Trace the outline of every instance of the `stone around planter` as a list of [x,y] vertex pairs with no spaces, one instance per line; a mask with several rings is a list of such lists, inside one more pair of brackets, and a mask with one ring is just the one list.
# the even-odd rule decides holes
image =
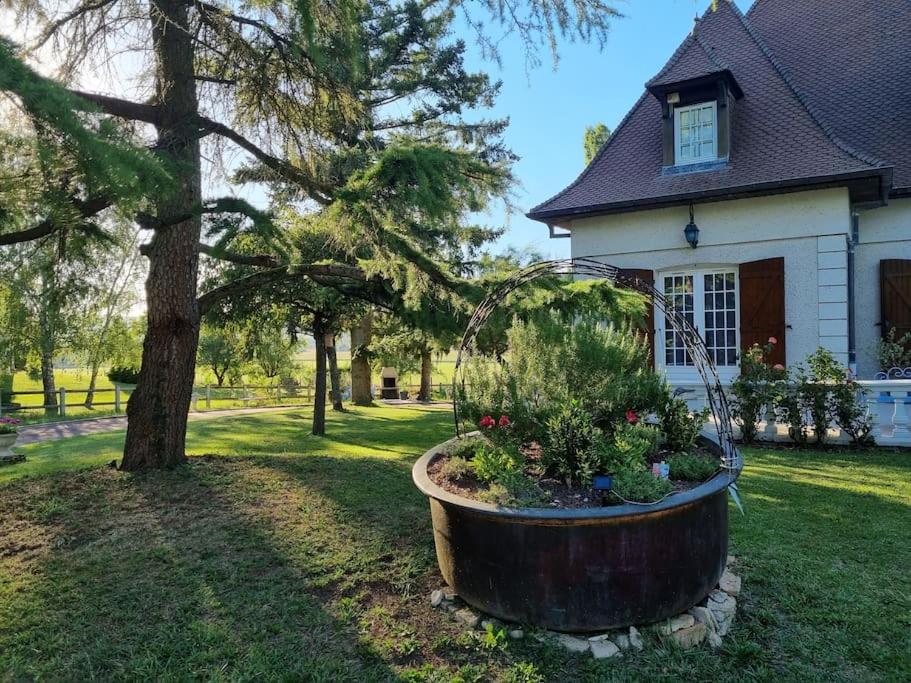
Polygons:
[[719,581],[719,588],[725,592],[732,596],[736,596],[740,594],[742,583],[741,578],[735,575],[728,570],[725,570]]
[[524,631],[521,629],[511,629],[508,633],[509,637],[513,639],[522,639],[524,636]]
[[478,614],[471,609],[466,607],[466,608],[457,609],[454,613],[454,617],[459,621],[471,629],[477,628],[480,622],[480,618]]
[[612,639],[615,644],[622,650],[628,650],[631,646],[631,642],[629,636],[625,634],[621,634],[616,636]]
[[630,626],[628,636],[629,637],[630,645],[634,648],[639,651],[643,650],[644,646],[644,643],[638,630],[634,626]]
[[693,625],[676,631],[671,634],[671,638],[682,648],[690,648],[695,646],[705,640],[707,633],[707,626],[703,623],[694,623]]
[[439,589],[432,591],[430,601],[432,607],[439,607],[444,599],[443,591]]
[[588,640],[567,634],[563,633],[557,634],[557,642],[565,648],[570,651],[579,653],[589,651],[591,645]]
[[669,635],[680,630],[694,626],[695,620],[691,614],[681,614],[669,619],[657,626],[656,630],[663,635]]
[[603,640],[590,642],[590,648],[594,658],[597,659],[602,659],[614,657],[619,655],[620,651],[617,645],[610,640]]

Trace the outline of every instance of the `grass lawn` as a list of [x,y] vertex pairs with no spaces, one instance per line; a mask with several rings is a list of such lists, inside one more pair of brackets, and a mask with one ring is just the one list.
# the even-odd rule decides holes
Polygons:
[[911,666],[911,455],[749,451],[741,488],[748,514],[731,513],[732,548],[745,584],[736,623],[720,652],[700,648],[685,652],[654,644],[644,652],[605,662],[570,654],[531,639],[507,642],[466,633],[429,607],[428,592],[439,584],[426,502],[410,483],[410,467],[417,454],[451,433],[449,413],[417,408],[375,408],[330,417],[328,438],[309,437],[307,416],[296,411],[191,423],[188,444],[195,457],[185,469],[135,476],[98,466],[73,472],[52,471],[94,465],[117,458],[123,434],[105,434],[28,447],[29,462],[0,469],[0,679],[269,679],[328,681],[433,680],[572,681],[637,680],[909,680]]

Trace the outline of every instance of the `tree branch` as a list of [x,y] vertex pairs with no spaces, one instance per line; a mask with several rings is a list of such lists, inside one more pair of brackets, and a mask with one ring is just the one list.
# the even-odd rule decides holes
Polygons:
[[274,171],[286,180],[300,185],[314,201],[324,206],[330,204],[332,200],[330,188],[317,182],[308,174],[291,164],[270,154],[237,132],[223,124],[203,116],[197,116],[196,120],[203,131],[207,133],[215,133],[230,140],[251,154],[267,167]]
[[[310,264],[283,266],[250,274],[214,288],[198,298],[200,316],[204,314],[220,301],[254,289],[297,277],[308,277],[318,284],[342,291],[350,296],[354,296],[384,308],[390,308],[390,302],[372,287],[377,283],[370,282],[360,268],[336,263]],[[356,290],[344,287],[343,282],[359,282],[363,287]]]
[[141,121],[152,124],[157,124],[159,108],[155,105],[134,102],[118,98],[76,90],[68,90],[69,93],[94,104],[104,112],[108,114],[122,118]]
[[285,268],[289,264],[282,264],[279,260],[272,256],[267,254],[247,255],[224,249],[220,249],[200,242],[199,247],[199,252],[215,259],[240,265],[261,267],[273,269],[278,268]]
[[57,20],[48,25],[38,37],[28,52],[33,52],[41,47],[58,31],[66,24],[90,12],[103,8],[108,5],[113,4],[117,0],[96,0],[93,2],[86,2],[76,7]]
[[[0,246],[26,242],[38,239],[52,234],[61,228],[60,224],[51,219],[47,218],[31,228],[6,234],[0,234]],[[107,198],[92,198],[84,201],[75,199],[74,203],[82,218],[91,218],[112,204]]]

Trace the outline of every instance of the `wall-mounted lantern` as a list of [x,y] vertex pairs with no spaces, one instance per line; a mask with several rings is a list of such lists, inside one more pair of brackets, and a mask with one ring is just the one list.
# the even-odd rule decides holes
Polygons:
[[699,230],[698,226],[694,223],[694,209],[693,204],[690,204],[689,209],[689,217],[690,219],[684,230],[685,239],[692,248],[696,248],[698,244]]

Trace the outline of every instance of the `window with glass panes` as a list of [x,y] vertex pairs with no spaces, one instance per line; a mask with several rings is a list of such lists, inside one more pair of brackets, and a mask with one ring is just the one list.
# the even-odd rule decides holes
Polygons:
[[[670,308],[683,316],[690,324],[695,324],[694,309],[694,279],[692,275],[686,274],[664,276],[664,294],[669,303]],[[669,366],[688,366],[693,365],[692,361],[685,348],[681,334],[670,325],[665,326],[665,363]]]
[[717,159],[716,120],[716,102],[709,102],[696,105],[676,108],[674,113],[675,118],[676,164],[684,164]]
[[[680,313],[695,327],[705,342],[710,357],[718,367],[736,367],[738,360],[738,313],[737,270],[706,270],[698,271],[667,273],[662,275],[662,290],[671,308]],[[665,318],[663,338],[664,346],[663,353],[664,365],[669,368],[685,368],[693,365],[683,343],[682,335]]]

